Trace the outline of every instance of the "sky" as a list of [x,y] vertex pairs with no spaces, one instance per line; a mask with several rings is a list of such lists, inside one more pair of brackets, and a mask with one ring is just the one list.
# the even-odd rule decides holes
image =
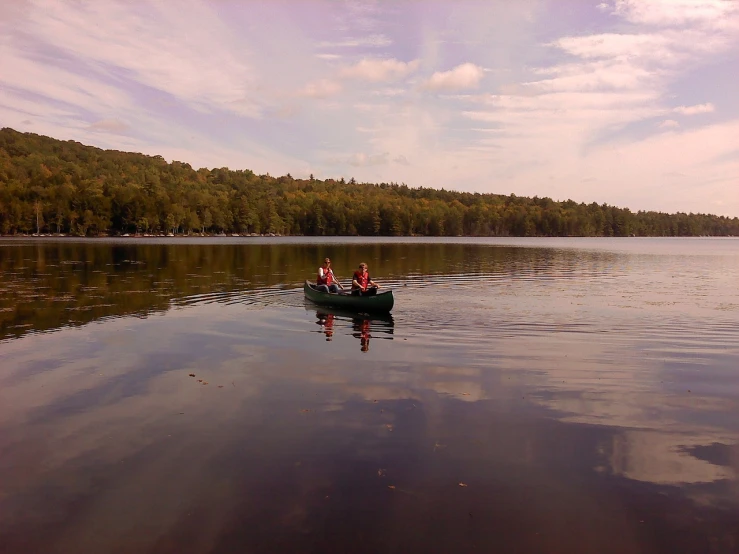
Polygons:
[[408,185],[602,203],[637,209],[739,216],[739,0],[495,0],[483,1],[157,0],[1,0],[0,5],[0,126],[103,147],[159,155],[200,167],[226,167],[276,175],[404,183]]

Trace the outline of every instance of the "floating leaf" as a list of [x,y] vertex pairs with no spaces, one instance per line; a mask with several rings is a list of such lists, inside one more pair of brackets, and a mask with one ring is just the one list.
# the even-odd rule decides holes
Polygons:
[[191,377],[195,377],[195,373],[189,373],[190,378]]
[[460,482],[457,484],[461,487],[467,487],[468,485],[462,482]]
[[396,487],[393,485],[388,485],[388,488],[392,490],[395,490]]

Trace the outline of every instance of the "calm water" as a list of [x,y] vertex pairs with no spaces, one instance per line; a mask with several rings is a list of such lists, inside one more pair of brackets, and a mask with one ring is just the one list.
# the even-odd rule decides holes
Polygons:
[[[528,553],[736,553],[739,546],[739,240],[700,239],[364,240],[254,239],[0,241],[0,552],[5,553],[303,553],[515,552]],[[301,284],[328,254],[338,276],[346,278],[360,261],[368,262],[373,278],[396,292],[396,306],[391,317],[371,319],[319,309],[304,302]]]

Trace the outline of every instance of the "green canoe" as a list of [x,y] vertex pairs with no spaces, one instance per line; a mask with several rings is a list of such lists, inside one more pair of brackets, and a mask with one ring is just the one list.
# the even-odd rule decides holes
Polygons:
[[392,290],[383,291],[371,296],[357,296],[347,293],[329,293],[316,290],[316,285],[306,281],[304,285],[304,293],[306,298],[318,305],[334,307],[361,313],[388,313],[392,310],[394,303],[394,298]]

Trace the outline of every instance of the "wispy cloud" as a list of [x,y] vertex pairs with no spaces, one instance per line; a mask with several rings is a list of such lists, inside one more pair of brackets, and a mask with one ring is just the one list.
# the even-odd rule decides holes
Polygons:
[[389,153],[385,152],[380,154],[369,155],[364,153],[359,153],[355,154],[349,158],[349,164],[356,167],[370,166],[385,165],[389,163]]
[[103,131],[113,133],[123,134],[130,131],[131,127],[126,123],[118,119],[105,119],[94,122],[88,127],[94,131]]
[[393,41],[385,35],[381,34],[374,34],[360,37],[347,38],[330,41],[321,41],[316,45],[320,48],[356,48],[365,47],[380,48],[392,45]]
[[715,106],[711,103],[704,103],[706,104],[701,104],[689,106],[681,106],[674,108],[674,112],[687,116],[700,114],[711,113],[715,111]]
[[342,85],[335,81],[327,79],[322,79],[306,84],[303,88],[298,91],[298,95],[313,98],[327,98],[336,95],[342,91]]
[[737,12],[739,8],[736,3],[731,0],[616,0],[614,6],[614,13],[633,23],[667,26],[694,24],[704,24],[713,25],[719,23],[728,16]]
[[473,88],[477,88],[484,75],[484,69],[472,63],[464,63],[450,70],[435,73],[424,83],[423,87],[428,90],[441,91],[455,91]]
[[364,80],[374,82],[382,82],[400,79],[405,77],[417,70],[420,64],[420,60],[414,60],[409,62],[405,62],[392,58],[388,59],[370,58],[365,58],[354,65],[344,68],[341,72],[341,77]]
[[[147,4],[134,11],[124,3],[106,1],[75,4],[74,9],[63,3],[38,1],[33,3],[37,16],[28,24],[31,32],[47,41],[48,45],[98,71],[109,73],[124,69],[127,75],[142,85],[167,93],[197,109],[206,110],[219,106],[238,111],[240,105],[237,101],[248,95],[255,76],[245,56],[237,56],[227,45],[233,30],[222,22],[215,12],[206,4],[192,2],[185,5],[187,9],[172,10],[169,5]],[[222,37],[205,51],[199,45],[208,42],[212,36]],[[179,39],[185,36],[189,37],[187,42]],[[254,113],[248,108],[245,115]]]

